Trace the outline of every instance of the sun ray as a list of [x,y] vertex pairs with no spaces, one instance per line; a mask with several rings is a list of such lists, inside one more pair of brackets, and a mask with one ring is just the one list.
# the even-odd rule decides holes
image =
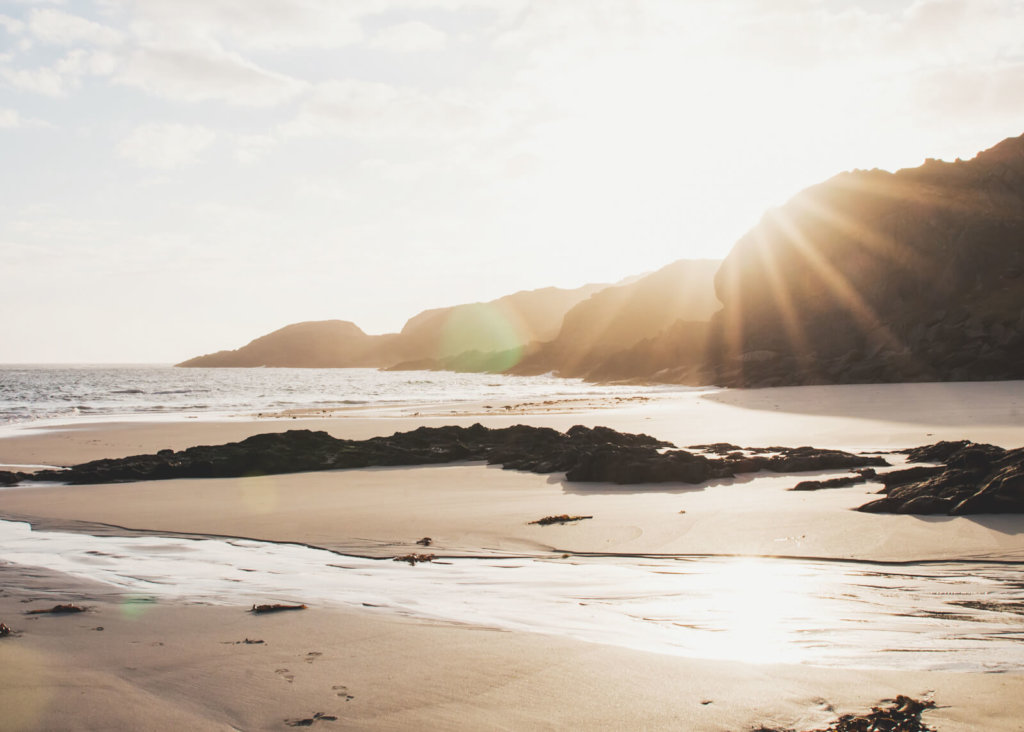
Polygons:
[[902,351],[904,345],[881,320],[873,309],[850,282],[844,274],[824,257],[797,222],[786,212],[780,210],[775,213],[775,218],[786,233],[788,240],[822,281],[837,304],[854,318],[854,323],[864,335],[871,335],[882,341],[885,346],[896,351]]

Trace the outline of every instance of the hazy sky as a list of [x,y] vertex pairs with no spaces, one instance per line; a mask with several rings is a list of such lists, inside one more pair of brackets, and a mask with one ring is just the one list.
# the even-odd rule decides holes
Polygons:
[[966,157],[1024,129],[1024,3],[1020,0],[141,0],[0,1],[0,361],[173,361],[242,343],[290,322],[343,317],[374,333],[395,330],[420,309],[498,297],[517,290],[615,280],[685,257],[721,257],[767,207],[844,168],[917,166],[926,157]]

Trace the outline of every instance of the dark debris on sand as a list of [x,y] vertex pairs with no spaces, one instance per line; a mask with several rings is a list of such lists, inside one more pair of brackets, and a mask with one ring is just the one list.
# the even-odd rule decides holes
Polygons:
[[0,623],[0,638],[9,636],[12,634],[12,630],[4,623]]
[[427,563],[432,562],[436,559],[436,555],[432,554],[427,554],[411,553],[409,554],[394,557],[392,561],[401,562],[405,562],[413,566],[419,563]]
[[45,609],[38,609],[26,611],[27,615],[50,614],[72,614],[84,612],[88,609],[74,604],[58,604],[51,608]]
[[862,474],[855,474],[857,475],[843,476],[831,479],[821,480],[803,481],[799,483],[790,490],[797,491],[813,491],[825,489],[842,488],[867,482],[869,478]]
[[250,611],[254,614],[265,614],[284,611],[304,610],[308,607],[304,604],[253,604]]
[[510,469],[542,473],[564,473],[569,482],[608,482],[622,484],[678,482],[694,484],[764,470],[779,473],[848,469],[888,465],[884,458],[810,447],[738,448],[734,446],[706,446],[698,452],[670,448],[674,445],[643,434],[621,433],[606,427],[574,426],[564,433],[549,428],[520,425],[491,430],[477,423],[470,427],[451,426],[427,427],[359,441],[337,439],[322,431],[298,430],[256,435],[241,441],[218,446],[197,446],[182,451],[162,450],[155,454],[93,461],[59,471],[45,471],[20,476],[22,480],[53,480],[75,484],[88,484],[177,478],[233,477],[378,466],[409,466],[481,460]]
[[308,727],[313,725],[317,722],[324,721],[337,721],[337,716],[326,714],[322,712],[317,712],[312,717],[294,720],[286,720],[286,724],[291,727]]
[[[922,712],[935,706],[934,702],[916,700],[900,694],[888,707],[875,706],[868,714],[856,715],[850,714],[844,715],[824,729],[809,730],[806,732],[936,732],[933,728],[926,725],[921,719]],[[760,727],[751,732],[794,732],[796,730]]]

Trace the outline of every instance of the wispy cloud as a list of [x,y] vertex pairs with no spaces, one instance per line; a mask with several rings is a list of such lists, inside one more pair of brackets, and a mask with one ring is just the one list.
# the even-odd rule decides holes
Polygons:
[[259,134],[240,134],[233,136],[232,142],[234,147],[233,157],[239,162],[245,164],[250,164],[259,160],[278,144],[278,139],[271,135]]
[[447,35],[434,27],[419,21],[412,21],[386,27],[375,35],[370,42],[370,46],[384,50],[399,53],[408,53],[432,51],[438,51],[444,49],[447,43]]
[[292,136],[333,135],[373,138],[404,137],[448,137],[462,135],[479,119],[477,111],[466,96],[455,92],[427,93],[411,88],[357,80],[328,81],[317,85],[304,100],[296,117],[283,126],[283,132]]
[[113,78],[117,83],[137,87],[157,96],[188,102],[215,100],[235,105],[262,107],[274,106],[292,98],[306,86],[306,82],[261,67],[238,54],[226,51],[215,46],[201,48],[157,47],[139,48],[126,58]]
[[0,28],[12,35],[17,35],[22,33],[25,28],[25,23],[15,18],[5,15],[0,14]]
[[0,79],[9,86],[17,89],[51,97],[59,97],[65,93],[67,86],[67,81],[56,69],[44,67],[32,69],[0,68]]
[[120,32],[96,22],[58,10],[48,8],[33,11],[29,17],[28,27],[33,36],[43,42],[61,45],[69,45],[80,43],[103,46],[109,46],[121,43],[124,38]]
[[17,110],[6,108],[0,108],[0,129],[13,129],[35,127],[53,127],[48,123],[40,120],[23,117]]
[[216,140],[216,133],[202,126],[171,123],[152,123],[138,127],[119,143],[117,150],[120,156],[142,167],[164,170],[172,170],[198,163],[200,153],[207,149]]
[[129,12],[137,35],[147,42],[176,43],[186,40],[217,40],[230,43],[232,47],[253,49],[338,48],[353,44],[364,37],[358,19],[361,15],[378,10],[379,2],[338,2],[334,0],[111,0],[112,4],[120,6]]

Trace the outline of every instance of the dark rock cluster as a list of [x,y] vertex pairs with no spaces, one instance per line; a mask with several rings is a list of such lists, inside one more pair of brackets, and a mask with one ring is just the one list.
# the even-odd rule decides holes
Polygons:
[[[866,714],[845,714],[825,728],[808,732],[935,732],[920,718],[923,712],[936,706],[932,700],[920,701],[900,694],[886,706],[875,706]],[[795,732],[792,730],[783,730],[761,726],[752,732]]]
[[10,486],[19,482],[25,475],[21,473],[8,471],[0,471],[0,486]]
[[965,441],[945,442],[906,450],[910,462],[939,463],[939,465],[920,465],[879,475],[875,478],[883,483],[885,497],[870,502],[857,509],[864,512],[885,513],[965,515],[987,513],[1024,513],[1024,448],[1006,450],[996,446]]
[[565,473],[567,480],[627,484],[677,482],[696,484],[764,470],[780,473],[845,469],[886,465],[884,458],[809,447],[745,450],[737,446],[720,444],[699,448],[703,453],[672,449],[673,445],[642,434],[621,433],[608,428],[575,426],[564,433],[548,428],[519,425],[493,430],[477,424],[470,427],[428,427],[360,441],[337,439],[324,432],[301,430],[256,435],[239,442],[216,446],[197,446],[182,451],[162,450],[155,454],[92,461],[63,470],[46,470],[31,474],[13,474],[21,480],[52,480],[75,484],[89,484],[179,478],[233,477],[378,466],[405,466],[447,463],[458,461],[484,461],[510,469],[542,473]]

